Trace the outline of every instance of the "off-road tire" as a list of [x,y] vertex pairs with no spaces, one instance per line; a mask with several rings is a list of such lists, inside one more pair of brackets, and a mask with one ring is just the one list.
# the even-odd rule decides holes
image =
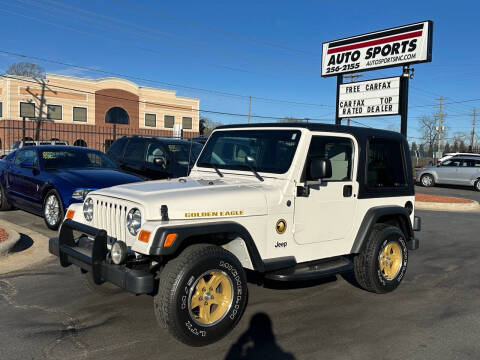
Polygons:
[[474,190],[479,191],[480,191],[480,179],[477,179],[474,184]]
[[[406,272],[408,261],[408,253],[407,244],[403,232],[397,227],[386,224],[376,224],[373,228],[362,252],[354,258],[354,271],[355,277],[359,285],[365,290],[376,293],[386,293],[396,289],[404,277]],[[401,264],[397,273],[394,278],[387,279],[380,269],[380,252],[391,242],[396,243],[401,250]]]
[[[435,186],[435,181],[433,176],[429,174],[426,174],[421,177],[420,182],[423,187],[431,187]],[[430,179],[430,181],[427,181],[427,179]]]
[[118,294],[123,292],[123,290],[115,285],[110,283],[104,283],[100,285],[96,284],[93,279],[91,272],[87,272],[81,274],[82,281],[87,289],[91,292],[100,296],[106,297]]
[[[55,189],[53,189],[49,191],[48,192],[44,198],[42,210],[43,217],[46,225],[49,229],[53,230],[57,230],[62,222],[64,217],[64,211],[60,195],[58,193]],[[59,209],[58,217],[57,221],[53,224],[51,224],[47,221],[45,213],[45,207],[47,206],[47,202],[48,200],[51,196],[55,197],[58,203]]]
[[0,184],[0,211],[5,211],[10,210],[12,209],[12,205],[9,202],[6,196],[6,194],[3,185]]
[[[238,259],[231,253],[221,247],[207,244],[198,244],[187,247],[175,258],[168,262],[161,272],[159,278],[159,290],[154,299],[154,310],[158,323],[169,331],[175,338],[184,343],[193,346],[204,346],[219,340],[230,332],[236,325],[242,316],[247,303],[248,295],[246,276],[242,266]],[[231,304],[224,313],[223,317],[212,325],[202,325],[196,321],[190,307],[190,298],[195,286],[203,274],[211,271],[220,271],[231,284]]]

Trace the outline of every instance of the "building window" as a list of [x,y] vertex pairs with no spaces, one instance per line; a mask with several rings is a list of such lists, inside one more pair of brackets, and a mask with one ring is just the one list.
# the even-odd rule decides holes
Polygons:
[[105,121],[106,123],[119,124],[129,124],[129,117],[128,113],[122,108],[120,107],[111,107],[107,112],[105,117]]
[[156,127],[156,114],[145,114],[145,126],[152,127]]
[[34,118],[35,116],[35,105],[34,103],[26,102],[20,102],[20,117]]
[[62,106],[58,105],[47,105],[47,119],[52,120],[62,120]]
[[73,145],[75,146],[82,147],[87,147],[87,143],[82,139],[77,139],[74,143]]
[[185,129],[192,129],[193,127],[192,117],[183,117],[182,120],[182,128]]
[[87,122],[87,108],[83,107],[73,107],[73,121],[82,122]]
[[0,102],[0,117],[4,116],[3,115],[3,104],[4,103]]
[[165,115],[164,118],[164,127],[167,128],[173,128],[174,126],[174,116],[169,115]]

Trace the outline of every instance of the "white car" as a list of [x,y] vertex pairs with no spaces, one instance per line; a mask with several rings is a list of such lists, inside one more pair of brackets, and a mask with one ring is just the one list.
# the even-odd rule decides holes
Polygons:
[[451,157],[460,156],[476,156],[480,158],[480,154],[470,153],[462,153],[458,152],[454,153],[446,153],[436,162],[440,164],[446,160],[453,158]]
[[307,280],[344,272],[353,272],[360,286],[369,292],[386,293],[395,289],[406,275],[408,251],[418,249],[419,243],[413,232],[420,229],[420,219],[414,216],[414,187],[407,140],[398,133],[373,129],[317,124],[260,124],[239,126],[222,126],[213,132],[188,177],[123,185],[91,192],[83,203],[70,205],[58,237],[50,239],[50,252],[59,257],[62,266],[76,265],[81,269],[88,285],[97,291],[109,292],[108,282],[135,294],[151,294],[154,298],[154,311],[158,321],[177,339],[189,345],[200,346],[214,342],[226,335],[239,321],[246,307],[248,290],[245,269],[257,272],[258,278],[279,281]]

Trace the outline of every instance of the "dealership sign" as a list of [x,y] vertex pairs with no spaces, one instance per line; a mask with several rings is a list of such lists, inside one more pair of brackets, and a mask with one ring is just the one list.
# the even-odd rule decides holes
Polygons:
[[337,107],[339,118],[347,118],[371,116],[399,115],[400,85],[400,77],[393,77],[366,81],[343,84],[340,85]]
[[379,68],[390,67],[425,62],[430,62],[432,58],[432,36],[433,24],[430,20],[425,22],[417,23],[366,34],[356,36],[334,41],[323,43],[322,54],[322,76],[326,77],[348,73],[378,69]]

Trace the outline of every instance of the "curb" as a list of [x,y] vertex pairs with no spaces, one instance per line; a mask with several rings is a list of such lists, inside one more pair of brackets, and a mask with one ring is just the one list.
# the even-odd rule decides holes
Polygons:
[[473,201],[469,203],[445,203],[431,202],[427,202],[415,201],[415,208],[419,210],[441,211],[456,212],[480,212],[480,205],[477,201]]
[[1,227],[10,234],[10,231],[18,233],[20,238],[22,236],[28,236],[34,243],[27,249],[17,253],[11,253],[4,257],[0,258],[0,274],[5,274],[23,269],[32,267],[40,263],[44,262],[49,258],[50,254],[48,250],[48,245],[49,239],[45,236],[38,233],[31,229],[20,226],[2,219],[0,219],[0,227]]
[[8,256],[8,251],[9,253],[10,249],[14,247],[16,243],[20,240],[20,234],[16,231],[12,229],[6,228],[5,227],[4,231],[8,233],[8,237],[5,241],[1,242],[0,243],[0,259],[4,259],[4,256]]

